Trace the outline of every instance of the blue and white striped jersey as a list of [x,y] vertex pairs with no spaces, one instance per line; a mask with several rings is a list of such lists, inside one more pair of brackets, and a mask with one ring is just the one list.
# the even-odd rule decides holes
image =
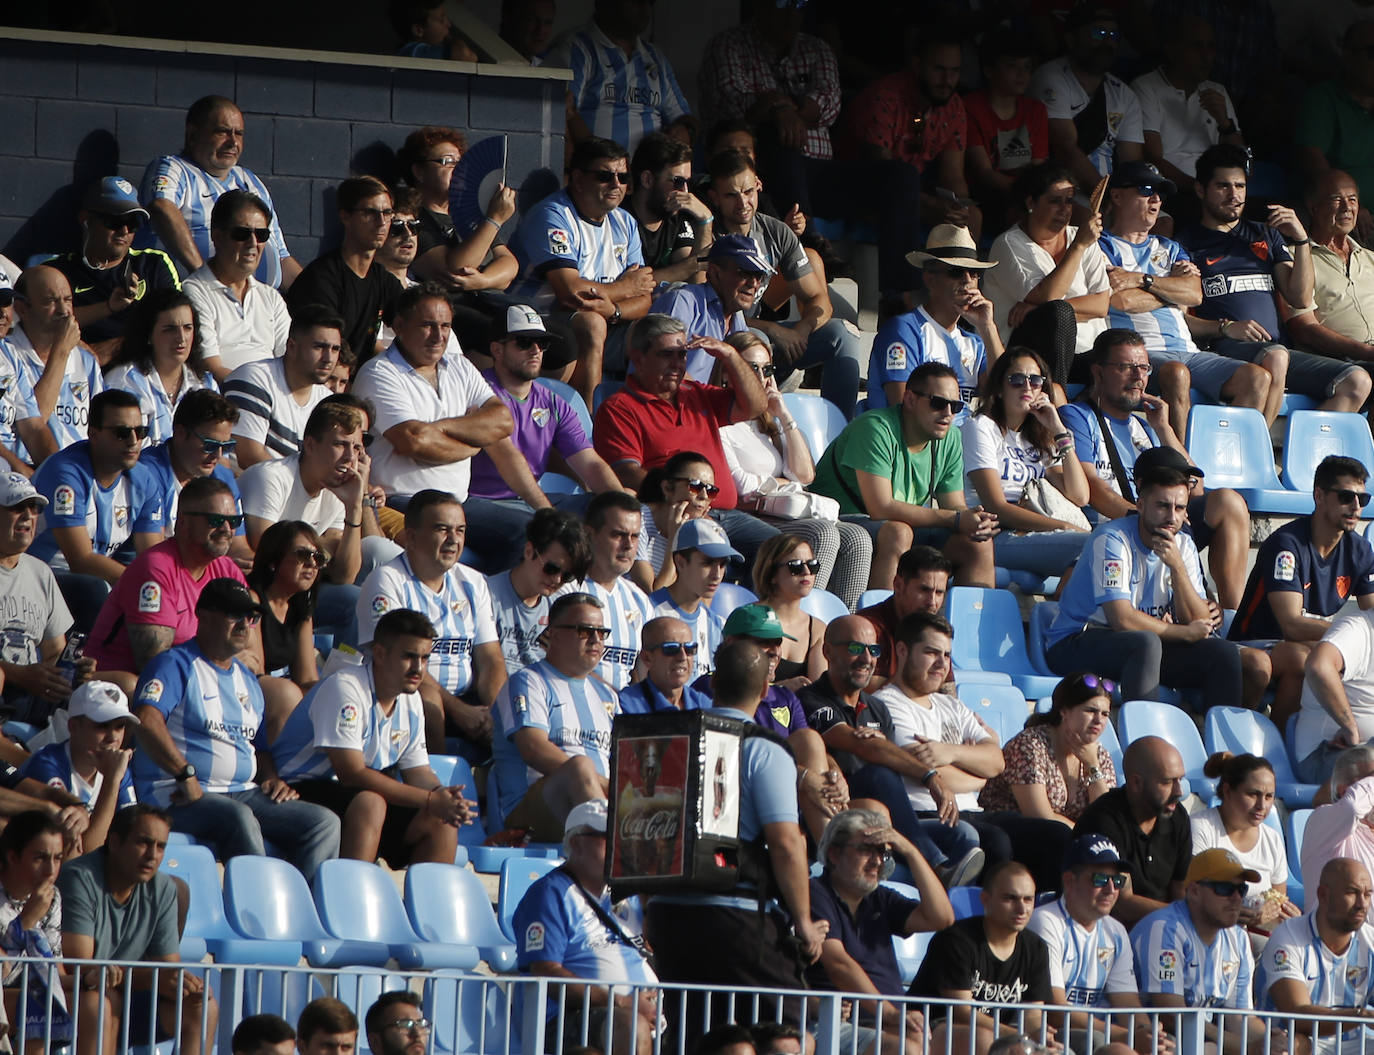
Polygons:
[[427,616],[438,632],[428,663],[428,670],[442,688],[459,697],[470,688],[473,680],[472,652],[477,645],[498,641],[491,599],[484,576],[461,564],[455,564],[446,575],[440,591],[436,594],[414,574],[406,555],[402,553],[373,571],[362,584],[356,610],[359,644],[370,643],[377,622],[384,613],[396,609],[409,609]]
[[[60,743],[50,743],[29,757],[20,770],[21,776],[30,777],[50,787],[60,788],[74,795],[89,809],[93,809],[103,786],[104,776],[97,770],[93,781],[87,782],[72,768],[71,745],[70,740]],[[116,810],[134,804],[137,800],[130,770],[126,769],[117,793]],[[125,746],[132,746],[132,733],[126,735]]]
[[565,190],[559,190],[532,207],[520,222],[510,244],[520,266],[520,273],[509,291],[511,297],[544,313],[555,310],[555,295],[545,276],[550,270],[573,268],[580,277],[595,282],[613,282],[630,267],[644,263],[637,221],[626,209],[613,208],[599,224],[583,218]]
[[541,595],[533,607],[527,606],[517,594],[511,583],[509,570],[487,578],[497,633],[505,660],[508,673],[541,660],[544,656],[544,648],[536,641],[547,627],[550,598]]
[[109,487],[103,487],[95,480],[89,454],[90,442],[83,440],[47,458],[32,478],[34,486],[49,502],[41,514],[30,553],[60,570],[66,569],[67,563],[53,534],[53,528],[80,527],[86,529],[94,553],[111,557],[136,533],[161,534],[164,528],[161,488],[151,469],[140,461],[117,477]]
[[1123,993],[1135,995],[1138,991],[1128,935],[1124,926],[1111,916],[1102,917],[1090,930],[1073,920],[1062,898],[1036,909],[1029,924],[1030,929],[1042,937],[1049,948],[1050,986],[1065,989],[1067,1003],[1093,1007],[1108,1007],[1107,993]]
[[[236,165],[221,181],[186,157],[179,155],[165,155],[154,158],[145,169],[139,197],[145,207],[157,200],[170,201],[181,212],[202,259],[207,261],[213,254],[210,236],[210,215],[215,203],[224,192],[233,189],[242,189],[254,193],[273,209],[272,235],[262,252],[260,262],[254,277],[275,288],[281,284],[281,260],[289,256],[280,221],[265,184],[250,169]],[[144,224],[135,240],[137,248],[156,248],[169,253],[168,247],[161,243],[153,224]]]
[[700,676],[710,674],[714,669],[714,653],[721,643],[723,636],[724,619],[711,610],[708,603],[700,602],[695,612],[690,614],[678,607],[672,599],[666,587],[651,594],[648,599],[652,605],[652,617],[671,616],[678,618],[687,624],[699,646],[691,677],[694,682]]
[[618,691],[630,684],[641,646],[643,626],[653,617],[653,607],[645,593],[627,577],[619,577],[610,590],[590,579],[568,584],[555,593],[554,598],[569,592],[587,592],[602,602],[604,623],[612,629],[600,662],[594,673]]
[[1253,1009],[1251,986],[1254,964],[1248,936],[1244,928],[1238,925],[1220,930],[1211,946],[1204,945],[1194,927],[1186,901],[1180,900],[1149,914],[1136,925],[1131,936],[1137,976],[1141,992],[1181,995],[1188,1007],[1221,1007],[1246,1010]]
[[529,788],[543,774],[526,764],[512,739],[515,732],[525,728],[544,729],[551,744],[571,756],[583,755],[592,760],[599,775],[608,776],[612,717],[617,705],[617,692],[595,678],[569,679],[545,660],[512,673],[493,705],[494,730],[493,735],[494,775],[498,782],[500,818],[508,816]]
[[[1187,327],[1183,312],[1178,307],[1162,303],[1148,312],[1127,313],[1115,307],[1109,308],[1109,322],[1112,327],[1134,330],[1142,339],[1148,352],[1169,352],[1186,356],[1198,350]],[[1111,266],[1157,277],[1168,276],[1176,262],[1189,260],[1188,254],[1174,241],[1149,234],[1143,243],[1134,243],[1105,232],[1099,239],[1099,246]]]
[[[198,782],[206,793],[226,793],[253,788],[257,767],[254,746],[264,713],[263,696],[256,677],[241,660],[233,659],[227,671],[208,660],[193,639],[156,655],[145,666],[132,701],[133,706],[151,705],[163,715],[172,742],[196,770]],[[139,799],[166,808],[176,787],[175,775],[162,770],[146,752],[135,751],[133,761],[135,786]]]
[[335,776],[327,751],[332,747],[361,751],[365,766],[401,780],[400,772],[429,765],[429,758],[425,743],[423,706],[418,693],[402,693],[395,699],[391,713],[386,715],[377,703],[373,667],[369,658],[358,665],[346,667],[317,683],[295,709],[270,749],[280,777],[288,782],[310,779],[329,779]]
[[0,444],[27,462],[30,457],[15,428],[16,422],[31,418],[38,417],[39,413],[32,387],[24,382],[25,376],[18,351],[5,339],[0,339]]
[[[78,345],[69,353],[66,369],[52,416],[47,422],[60,450],[86,438],[91,399],[105,388],[99,364],[93,354],[83,346]],[[21,382],[30,394],[34,392],[45,365],[20,325],[16,325],[9,338],[22,371]]]
[[1285,920],[1275,927],[1258,960],[1257,991],[1261,1010],[1276,1010],[1269,991],[1276,981],[1289,979],[1299,981],[1310,995],[1310,1002],[1323,1008],[1365,1010],[1374,991],[1374,927],[1366,923],[1352,935],[1344,953],[1336,954],[1323,941],[1317,929],[1314,909],[1302,916]]
[[[889,406],[883,384],[904,382],[916,368],[928,362],[942,363],[952,369],[957,375],[961,399],[967,403],[977,395],[982,375],[988,366],[985,345],[978,335],[957,325],[953,334],[936,322],[922,308],[890,318],[875,336],[869,358],[868,373],[869,410]],[[955,417],[955,426],[961,426],[969,414],[967,408]]]
[[188,392],[203,388],[218,392],[219,387],[212,374],[197,375],[188,365],[183,365],[181,385],[174,399],[167,393],[156,373],[146,373],[135,364],[128,363],[111,370],[104,380],[106,388],[126,390],[137,397],[149,429],[147,445],[152,446],[171,438],[173,416],[177,405]]
[[240,417],[233,427],[233,435],[263,444],[273,457],[287,457],[300,452],[305,424],[316,405],[331,393],[326,386],[314,384],[304,406],[297,403],[286,379],[284,359],[273,357],[247,363],[232,372],[224,384],[224,396],[240,410]]

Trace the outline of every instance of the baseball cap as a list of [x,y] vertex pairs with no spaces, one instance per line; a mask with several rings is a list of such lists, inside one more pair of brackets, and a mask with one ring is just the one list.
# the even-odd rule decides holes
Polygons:
[[0,264],[0,307],[4,307],[13,303],[14,297],[14,282],[17,276],[11,275],[4,266]]
[[537,336],[545,345],[562,340],[559,336],[548,331],[541,316],[530,306],[518,304],[509,306],[506,310],[504,319],[497,325],[492,339],[498,341],[517,336]]
[[732,547],[724,530],[713,520],[707,517],[699,517],[688,520],[678,528],[675,539],[674,553],[689,549],[697,549],[710,558],[728,558],[733,561],[744,562],[744,556]]
[[1168,469],[1200,478],[1204,476],[1203,470],[1189,463],[1184,455],[1173,448],[1161,445],[1141,452],[1136,458],[1133,475],[1138,481],[1146,474],[1159,469]]
[[1217,881],[1235,881],[1260,882],[1261,876],[1257,871],[1245,867],[1239,859],[1232,851],[1222,848],[1214,848],[1195,855],[1192,859],[1186,877],[1185,883]]
[[116,685],[107,681],[91,680],[77,687],[70,697],[67,707],[68,717],[83,717],[100,724],[119,719],[123,719],[137,725],[142,723],[130,712],[126,694]]
[[129,181],[117,176],[107,176],[90,186],[83,197],[83,209],[113,215],[125,215],[131,213],[138,213],[146,220],[150,214],[141,206],[134,187]]
[[722,633],[724,637],[739,636],[752,638],[765,641],[796,640],[794,636],[786,634],[773,608],[763,604],[748,604],[736,608],[729,616],[724,625]]
[[261,605],[255,600],[243,584],[231,577],[219,577],[208,582],[202,590],[196,605],[196,611],[206,610],[213,611],[236,617],[262,612]]
[[1162,175],[1154,164],[1140,159],[1116,164],[1110,177],[1109,188],[1128,188],[1153,185],[1164,198],[1173,195],[1177,189],[1176,184]]
[[1065,853],[1062,870],[1067,871],[1086,865],[1119,865],[1123,863],[1116,846],[1111,840],[1099,834],[1091,834],[1078,837],[1071,842]]
[[715,239],[705,258],[709,261],[732,260],[744,271],[763,275],[771,274],[773,269],[761,254],[755,242],[749,236],[737,234],[726,234]]
[[16,472],[0,474],[0,507],[13,507],[32,500],[38,501],[42,507],[46,507],[49,503],[47,498],[37,491],[30,479]]
[[578,804],[572,808],[565,821],[564,834],[566,836],[585,831],[605,833],[607,829],[607,817],[608,803],[606,799],[593,799]]

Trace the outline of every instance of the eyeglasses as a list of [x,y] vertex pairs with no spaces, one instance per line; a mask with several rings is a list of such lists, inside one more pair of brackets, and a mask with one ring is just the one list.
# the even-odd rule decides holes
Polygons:
[[416,234],[419,232],[421,225],[420,221],[415,219],[409,220],[392,219],[390,226],[390,237],[396,237],[407,231],[412,234]]
[[442,156],[422,159],[426,162],[448,168],[456,166],[459,160],[458,156],[446,154]]
[[548,343],[547,338],[543,338],[530,336],[520,336],[518,337],[507,337],[507,342],[515,345],[519,350],[528,351],[536,347],[542,350],[546,348]]
[[630,183],[630,173],[607,170],[584,170],[597,182],[603,184],[618,183],[624,187]]
[[148,427],[144,425],[132,426],[123,425],[119,426],[102,426],[106,431],[110,431],[119,442],[128,442],[132,437],[140,441],[146,438],[148,434]]
[[784,568],[793,575],[800,576],[804,572],[808,572],[814,576],[818,573],[821,567],[821,562],[814,558],[809,560],[795,559],[777,563],[774,568]]
[[272,234],[270,228],[262,227],[232,226],[227,231],[231,239],[240,242],[246,242],[253,238],[259,243],[266,243]]
[[951,410],[955,415],[960,413],[966,408],[966,403],[961,400],[948,398],[923,392],[915,392],[915,394],[928,400],[933,411],[940,413],[947,409]]
[[431,1022],[426,1018],[410,1018],[398,1019],[388,1023],[382,1028],[386,1029],[394,1029],[404,1032],[428,1032],[431,1027]]
[[586,624],[554,624],[549,629],[569,629],[575,631],[579,638],[589,641],[594,639],[603,642],[607,640],[611,632],[611,628]]
[[685,483],[689,490],[697,494],[705,494],[708,496],[713,497],[719,494],[720,489],[716,486],[700,479],[681,477],[671,478],[675,482],[680,482]]
[[1102,365],[1118,370],[1123,373],[1141,373],[1146,376],[1151,376],[1154,367],[1148,363],[1132,363],[1110,362]]
[[573,572],[551,561],[545,561],[542,566],[542,573],[546,576],[553,576],[557,575],[562,583],[566,583],[575,577]]
[[653,647],[667,657],[673,657],[681,653],[690,656],[696,655],[699,649],[699,642],[663,642]]
[[1118,684],[1110,679],[1102,678],[1094,674],[1082,674],[1078,679],[1080,684],[1090,689],[1100,690],[1105,695],[1110,696],[1114,694]]
[[193,435],[200,441],[204,453],[218,456],[232,452],[236,449],[237,439],[230,439],[222,441],[210,438],[193,431]]
[[889,856],[891,852],[890,847],[884,844],[860,843],[851,843],[847,845],[861,856],[868,856],[885,857]]
[[1228,881],[1202,881],[1200,885],[1207,887],[1220,897],[1227,898],[1238,895],[1243,898],[1248,890],[1248,884],[1244,882]]
[[883,652],[883,645],[875,643],[868,643],[857,641],[845,642],[842,646],[851,656],[858,656],[862,654],[866,651],[871,657],[876,658],[880,657]]
[[244,521],[244,514],[233,514],[229,515],[202,511],[183,511],[181,516],[199,516],[204,518],[211,529],[215,531],[227,525],[236,530]]
[[1015,372],[1007,375],[1006,380],[1012,387],[1020,388],[1028,385],[1033,388],[1042,388],[1046,377],[1041,374],[1029,374],[1022,372]]
[[1091,875],[1091,882],[1093,887],[1099,889],[1105,888],[1109,884],[1117,890],[1123,889],[1127,878],[1124,873],[1106,873],[1096,872]]
[[1121,32],[1117,29],[1108,29],[1104,27],[1092,27],[1089,32],[1089,38],[1094,41],[1119,41]]
[[112,232],[125,231],[137,231],[142,222],[138,213],[128,213],[120,215],[106,214],[97,214],[97,218],[102,225]]
[[1360,508],[1366,507],[1373,496],[1367,492],[1359,492],[1348,488],[1334,489],[1327,488],[1327,493],[1336,496],[1340,504],[1345,505],[1357,503]]
[[680,176],[672,176],[669,181],[675,190],[684,190],[688,188],[690,181],[688,177]]
[[297,547],[291,552],[303,564],[312,565],[317,568],[322,568],[330,562],[330,555],[322,551],[306,546]]
[[376,222],[374,221],[385,220],[389,222],[394,215],[394,208],[379,209],[370,207],[358,207],[348,211],[364,216],[366,220]]
[[767,378],[775,376],[776,370],[774,364],[767,364],[763,365],[750,363],[748,364],[753,372],[761,378]]

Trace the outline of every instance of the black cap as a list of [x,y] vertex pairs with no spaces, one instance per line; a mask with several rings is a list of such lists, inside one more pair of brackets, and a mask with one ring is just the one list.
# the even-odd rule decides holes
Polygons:
[[1162,197],[1172,196],[1177,190],[1176,184],[1162,175],[1154,164],[1141,160],[1116,163],[1110,177],[1109,188],[1130,188],[1149,186],[1155,187]]
[[261,606],[242,583],[230,577],[219,577],[209,581],[202,590],[196,605],[196,611],[211,611],[237,617],[255,613],[260,614],[262,610]]
[[1185,456],[1174,448],[1162,445],[1145,450],[1137,456],[1134,467],[1134,475],[1137,480],[1142,479],[1146,474],[1163,469],[1171,470],[1201,478],[1204,474],[1203,470],[1189,463]]
[[1112,5],[1092,0],[1083,0],[1070,11],[1065,18],[1066,28],[1075,29],[1101,21],[1118,22],[1120,18],[1119,11]]

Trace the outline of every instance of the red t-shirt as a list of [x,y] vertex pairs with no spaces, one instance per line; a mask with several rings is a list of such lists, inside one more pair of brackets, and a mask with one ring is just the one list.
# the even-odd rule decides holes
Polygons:
[[639,387],[633,374],[623,388],[605,400],[594,415],[593,448],[612,468],[617,462],[634,461],[646,469],[658,467],[680,451],[697,451],[712,465],[719,492],[711,504],[718,509],[734,509],[739,498],[722,448],[719,430],[730,423],[734,396],[729,390],[684,379],[673,402],[653,395]]
[[964,150],[966,141],[967,121],[963,100],[955,94],[943,105],[927,109],[914,74],[907,70],[881,77],[868,85],[851,104],[846,121],[847,138],[844,146],[849,156],[859,156],[858,144],[867,144],[887,149],[893,156],[921,169],[946,149]]
[[964,97],[968,128],[967,141],[969,146],[982,146],[987,152],[994,170],[1004,174],[1013,173],[1033,163],[1044,161],[1049,155],[1049,137],[1047,107],[1039,100],[1022,95],[1012,117],[1003,121],[989,105],[985,92],[974,92]]

